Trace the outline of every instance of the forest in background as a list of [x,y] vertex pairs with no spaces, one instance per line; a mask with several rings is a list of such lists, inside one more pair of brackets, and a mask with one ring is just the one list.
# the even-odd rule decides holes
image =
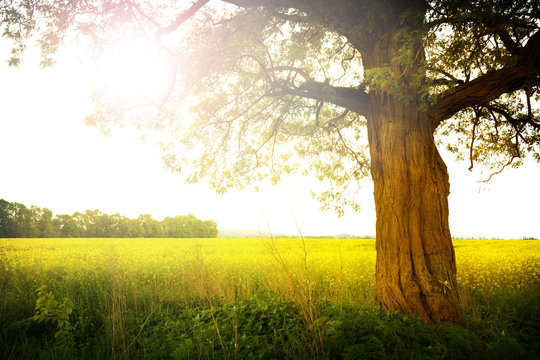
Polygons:
[[166,217],[161,221],[154,219],[151,215],[145,214],[133,219],[117,214],[108,215],[98,210],[87,210],[83,212],[76,212],[71,215],[54,215],[50,209],[33,206],[28,207],[23,204],[0,199],[0,238],[7,238],[216,238],[218,233],[217,224],[214,220],[201,220],[190,214],[184,216]]

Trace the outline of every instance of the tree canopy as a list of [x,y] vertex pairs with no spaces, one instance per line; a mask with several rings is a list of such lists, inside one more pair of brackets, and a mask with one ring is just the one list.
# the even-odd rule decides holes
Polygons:
[[[41,1],[3,2],[1,12],[4,35],[15,41],[11,63],[17,64],[28,40],[37,40],[43,51],[43,65],[53,64],[53,54],[65,40],[83,34],[100,48],[129,32],[156,38],[170,58],[173,87],[166,97],[133,109],[133,104],[104,98],[88,122],[104,127],[136,117],[152,128],[163,128],[167,135],[176,132],[166,151],[167,164],[176,169],[189,168],[192,182],[208,176],[218,192],[269,176],[275,182],[283,174],[294,170],[315,171],[321,179],[330,179],[337,188],[321,196],[321,200],[344,200],[340,195],[353,179],[369,175],[369,159],[364,118],[369,110],[369,93],[391,93],[405,102],[412,101],[404,88],[414,86],[421,94],[421,106],[431,118],[440,140],[461,159],[468,159],[471,170],[475,162],[480,162],[497,171],[506,166],[517,166],[528,153],[539,161],[538,70],[540,42],[537,1],[411,1],[402,3],[413,4],[421,26],[406,24],[394,36],[400,37],[397,57],[385,60],[383,66],[370,66],[362,56],[372,43],[385,40],[378,29],[390,17],[404,17],[398,2],[270,0],[262,1],[224,1],[206,6],[207,0],[179,1],[168,4],[149,1]],[[407,68],[415,50],[421,59],[419,69]],[[406,73],[395,75],[390,67],[404,64]],[[219,3],[233,4],[239,7],[224,6]],[[405,83],[400,79],[411,74]],[[420,42],[422,53],[415,48]]]

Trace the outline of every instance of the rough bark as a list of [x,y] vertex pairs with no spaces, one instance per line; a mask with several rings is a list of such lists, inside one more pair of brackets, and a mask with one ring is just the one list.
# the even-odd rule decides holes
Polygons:
[[449,183],[446,167],[436,148],[428,119],[413,106],[405,105],[387,96],[374,98],[372,106],[377,109],[368,116],[368,129],[377,220],[376,227],[377,237],[376,244],[377,256],[376,269],[377,299],[383,309],[419,315],[426,322],[448,321],[454,323],[460,322],[462,317],[457,290],[455,257],[448,222],[448,205]]
[[[463,317],[457,289],[455,256],[448,221],[448,207],[449,181],[446,167],[435,146],[433,120],[422,110],[417,88],[411,85],[413,76],[419,76],[420,66],[424,52],[419,43],[410,64],[400,65],[392,61],[395,57],[400,46],[395,33],[397,27],[373,40],[371,51],[363,54],[364,69],[376,68],[384,65],[389,66],[400,82],[400,96],[384,90],[371,90],[367,120],[376,213],[376,248],[377,252],[376,273],[376,297],[382,309],[399,311],[420,316],[424,321],[434,323],[443,321],[461,324]],[[409,99],[404,101],[402,95]]]

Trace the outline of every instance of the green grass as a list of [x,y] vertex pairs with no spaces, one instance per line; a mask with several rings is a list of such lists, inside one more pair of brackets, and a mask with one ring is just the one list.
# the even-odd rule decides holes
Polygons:
[[534,359],[540,352],[540,241],[521,241],[455,240],[459,285],[467,320],[466,327],[455,327],[445,324],[432,326],[423,324],[414,318],[395,313],[380,313],[374,300],[374,239],[219,239],[0,239],[0,359],[97,359],[101,358],[128,359],[303,359],[308,358],[351,359],[469,359],[473,358]]

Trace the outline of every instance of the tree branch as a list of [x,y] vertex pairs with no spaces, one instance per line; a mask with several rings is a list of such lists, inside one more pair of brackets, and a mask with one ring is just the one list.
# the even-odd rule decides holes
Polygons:
[[514,41],[508,32],[499,26],[495,26],[494,33],[498,35],[508,52],[513,55],[520,55],[522,50],[520,46]]
[[278,96],[289,95],[302,97],[335,104],[349,110],[364,116],[367,114],[369,101],[369,95],[359,88],[335,87],[328,84],[315,81],[308,81],[296,88],[293,88],[276,85],[280,88],[278,90],[269,94],[269,96]]
[[471,172],[474,166],[474,144],[476,137],[476,129],[480,120],[480,115],[478,109],[474,108],[475,116],[475,120],[473,123],[473,127],[471,133],[471,141],[469,147],[469,155],[470,167],[467,169]]
[[[536,130],[540,130],[540,125],[535,122],[531,116],[524,119],[520,119],[516,118],[503,108],[491,104],[487,104],[489,105],[484,105],[485,108],[492,112],[498,113],[504,117],[507,121],[509,123],[513,126],[516,131],[520,136],[525,143],[528,143],[521,134],[521,131],[524,125],[528,124],[535,128]],[[521,125],[521,129],[518,126]]]
[[352,149],[346,142],[344,138],[341,133],[340,128],[335,125],[332,124],[331,127],[333,127],[338,135],[339,139],[344,147],[354,158],[359,167],[362,168],[365,166],[365,163],[360,160],[357,152]]
[[443,75],[453,82],[462,84],[466,82],[464,80],[457,78],[447,71],[446,71],[443,69],[436,67],[438,68],[432,68],[428,69],[431,70],[435,72],[437,72]]
[[202,7],[210,0],[197,0],[190,8],[181,14],[170,24],[168,26],[159,28],[156,32],[156,38],[160,39],[161,35],[169,33],[175,30],[184,22],[191,17]]
[[430,110],[430,115],[433,119],[435,127],[441,122],[449,118],[458,112],[468,107],[475,105],[485,105],[503,94],[515,91],[523,87],[526,83],[535,68],[540,68],[540,32],[536,32],[529,40],[527,44],[521,51],[519,56],[514,56],[515,61],[513,65],[508,65],[501,69],[486,73],[471,81],[458,86],[451,92],[443,96]]
[[514,160],[516,157],[517,156],[512,156],[507,163],[506,163],[497,171],[491,174],[490,174],[489,178],[486,179],[478,182],[487,183],[491,180],[493,176],[500,174],[507,166],[511,165]]
[[300,68],[292,66],[274,66],[276,67],[272,67],[269,71],[289,71],[298,74],[303,77],[306,81],[310,81],[311,77],[306,73],[306,71]]

